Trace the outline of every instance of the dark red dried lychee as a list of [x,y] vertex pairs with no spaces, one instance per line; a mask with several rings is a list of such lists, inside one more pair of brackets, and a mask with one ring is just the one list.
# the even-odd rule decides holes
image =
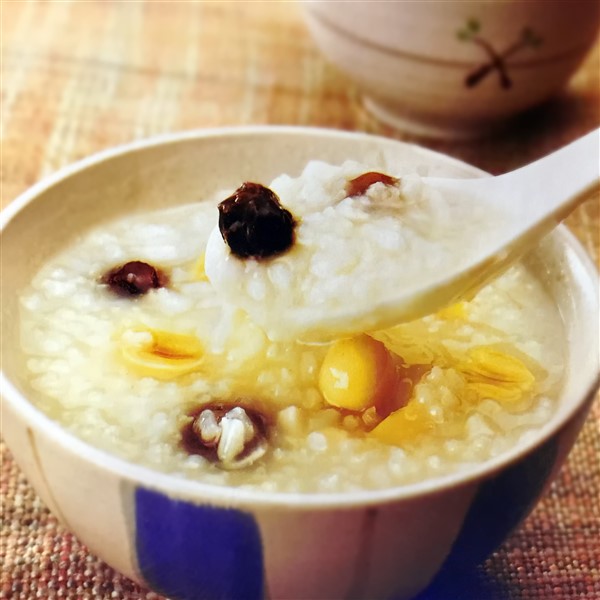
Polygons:
[[222,236],[234,255],[240,258],[249,258],[262,259],[275,256],[288,250],[294,244],[294,235],[295,221],[291,213],[282,206],[278,197],[272,190],[260,184],[245,182],[228,198],[219,204],[219,228]]

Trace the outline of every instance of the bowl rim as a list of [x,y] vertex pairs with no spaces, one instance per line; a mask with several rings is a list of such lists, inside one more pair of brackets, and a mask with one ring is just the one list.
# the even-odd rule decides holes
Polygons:
[[[74,454],[89,463],[135,485],[162,492],[173,498],[240,507],[256,507],[303,510],[348,509],[424,497],[487,479],[548,441],[583,408],[590,403],[600,383],[600,368],[587,383],[584,394],[566,410],[560,420],[554,420],[552,426],[541,428],[535,438],[472,468],[414,483],[381,489],[331,493],[319,492],[303,493],[271,492],[211,484],[190,480],[133,463],[92,445],[73,434],[33,405],[15,386],[2,369],[0,373],[0,393],[2,404],[7,401],[21,420],[67,452]],[[469,170],[476,176],[484,176],[489,174],[456,158],[410,143],[368,133],[314,127],[259,125],[221,127],[190,130],[164,134],[120,145],[97,152],[63,168],[39,181],[7,205],[0,214],[0,235],[16,215],[51,187],[88,168],[145,149],[188,141],[227,137],[269,136],[286,134],[329,139],[365,140],[407,147],[425,157],[434,157]],[[576,237],[563,225],[558,225],[553,234],[573,252],[590,284],[598,286],[598,275],[595,265]]]

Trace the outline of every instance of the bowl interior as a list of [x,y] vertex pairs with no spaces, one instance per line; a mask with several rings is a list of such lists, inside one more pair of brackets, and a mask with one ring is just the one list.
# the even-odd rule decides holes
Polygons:
[[[80,162],[43,181],[14,202],[3,214],[2,251],[3,288],[2,319],[3,323],[2,350],[4,375],[14,388],[5,398],[11,403],[24,404],[37,393],[29,385],[19,341],[18,314],[18,296],[47,257],[91,227],[125,214],[199,201],[221,190],[230,190],[247,180],[266,183],[283,172],[298,176],[308,160],[317,159],[338,163],[353,159],[393,173],[398,165],[421,174],[460,177],[482,176],[482,171],[451,158],[411,145],[373,136],[311,129],[266,127],[197,132],[167,136],[105,152]],[[568,357],[567,374],[558,409],[553,418],[540,431],[538,442],[548,436],[575,412],[594,387],[598,370],[598,338],[597,283],[593,266],[577,242],[560,227],[526,258],[554,297],[563,316]],[[514,450],[513,458],[527,448]],[[512,456],[504,456],[498,462],[509,460]]]

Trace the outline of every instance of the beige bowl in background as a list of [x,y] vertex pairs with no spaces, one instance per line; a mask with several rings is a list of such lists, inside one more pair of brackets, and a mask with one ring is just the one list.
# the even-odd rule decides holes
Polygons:
[[454,138],[468,138],[484,134],[507,118],[544,101],[560,90],[576,70],[596,38],[600,15],[600,3],[593,1],[549,2],[545,1],[459,2],[439,0],[432,2],[382,2],[376,1],[340,2],[318,0],[303,3],[307,23],[316,43],[330,61],[357,83],[363,94],[366,107],[381,120],[398,128],[418,135]]

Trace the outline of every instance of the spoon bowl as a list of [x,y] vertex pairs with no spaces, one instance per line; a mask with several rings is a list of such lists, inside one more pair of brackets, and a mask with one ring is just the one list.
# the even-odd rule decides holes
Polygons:
[[[456,195],[489,205],[492,210],[498,209],[508,217],[495,244],[480,254],[472,256],[470,264],[465,268],[444,275],[418,293],[418,297],[404,298],[398,305],[398,321],[433,312],[461,298],[470,296],[505,269],[565,218],[582,202],[590,198],[600,187],[600,128],[551,154],[512,172],[491,178],[459,179],[437,178],[425,178],[425,184],[445,195]],[[497,229],[498,225],[490,220],[488,224],[490,232]],[[407,309],[407,315],[400,314],[404,305]]]

